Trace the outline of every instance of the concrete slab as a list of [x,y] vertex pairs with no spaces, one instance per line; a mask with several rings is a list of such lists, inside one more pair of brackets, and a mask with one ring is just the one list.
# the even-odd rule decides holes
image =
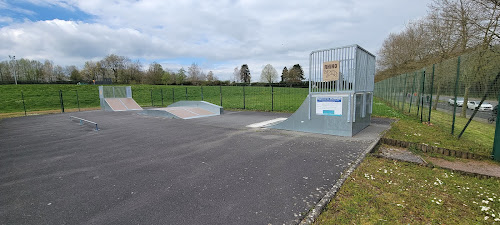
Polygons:
[[[221,116],[200,118],[195,120],[177,120],[139,115],[130,111],[118,112],[92,111],[5,119],[0,121],[0,224],[270,224],[296,223],[335,183],[339,176],[383,130],[389,127],[390,121],[372,121],[372,125],[352,138],[269,129],[247,128],[250,124],[283,117],[291,114],[256,112],[227,112]],[[73,122],[68,119],[69,114],[99,123],[100,132]]]

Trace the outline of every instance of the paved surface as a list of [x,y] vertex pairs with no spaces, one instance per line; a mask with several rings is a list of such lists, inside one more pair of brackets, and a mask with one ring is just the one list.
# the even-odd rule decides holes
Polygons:
[[[388,128],[390,121],[381,119],[374,120],[373,124],[352,138],[244,127],[250,124],[286,116],[291,114],[252,112],[228,112],[220,116],[186,120],[148,117],[132,112],[113,112],[93,111],[6,119],[0,121],[0,224],[269,224],[296,223],[300,216],[313,206],[336,181],[353,160],[378,137],[379,133]],[[99,124],[100,131],[93,131],[93,126],[82,126],[68,119],[70,115],[93,121]]]

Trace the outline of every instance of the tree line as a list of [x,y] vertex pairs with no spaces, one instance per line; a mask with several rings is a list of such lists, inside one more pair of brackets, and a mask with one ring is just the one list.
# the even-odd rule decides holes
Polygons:
[[382,80],[395,75],[417,70],[426,65],[443,62],[444,60],[474,51],[491,52],[496,51],[491,47],[499,44],[500,36],[498,29],[500,14],[500,0],[434,0],[429,6],[428,14],[423,18],[409,23],[404,30],[398,33],[391,33],[384,41],[378,53],[377,62],[377,71],[376,80]]
[[[102,81],[105,80],[115,83],[128,84],[161,84],[178,85],[182,84],[189,85],[215,85],[237,83],[252,83],[250,70],[247,64],[243,64],[241,68],[235,67],[234,78],[232,81],[227,80],[223,81],[219,80],[213,71],[204,72],[196,63],[192,63],[187,69],[182,68],[176,71],[165,68],[160,64],[156,62],[151,63],[145,69],[139,61],[133,61],[127,57],[111,54],[98,61],[86,61],[82,69],[73,65],[64,67],[55,64],[49,60],[42,62],[22,58],[18,60],[12,57],[8,60],[0,62],[0,83],[12,83],[12,81],[17,80],[27,83],[60,83],[69,82],[69,83]],[[297,83],[304,79],[302,68],[297,63],[290,72],[285,68],[281,77],[281,83]],[[280,82],[276,70],[269,64],[264,67],[261,73],[260,83],[275,83]]]
[[[391,33],[384,41],[378,53],[376,81],[383,80],[401,74],[412,72],[433,64],[438,65],[436,73],[440,74],[434,80],[434,86],[438,99],[443,89],[449,89],[453,86],[458,64],[457,60],[452,61],[448,60],[461,56],[462,60],[460,67],[460,85],[463,91],[464,102],[467,102],[471,91],[483,92],[489,88],[492,73],[498,73],[500,57],[500,36],[499,29],[500,7],[500,0],[434,0],[429,6],[428,14],[421,19],[409,23],[404,30],[398,33]],[[466,107],[462,107],[461,117],[465,117]],[[435,110],[437,104],[437,100],[433,106]]]

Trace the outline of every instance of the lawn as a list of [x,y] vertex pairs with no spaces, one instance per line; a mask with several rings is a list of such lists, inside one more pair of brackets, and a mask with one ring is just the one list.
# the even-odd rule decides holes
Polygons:
[[463,136],[458,140],[457,136],[463,128],[468,120],[457,116],[455,124],[455,134],[451,136],[451,126],[453,117],[449,113],[432,110],[431,119],[431,124],[423,123],[413,113],[409,115],[387,105],[375,97],[373,111],[373,115],[382,117],[397,118],[397,122],[393,123],[392,128],[383,137],[405,141],[420,143],[449,149],[465,151],[487,156],[491,155],[493,147],[493,143],[495,131],[495,126],[484,122],[472,121],[466,130]]
[[[271,111],[294,112],[301,104],[307,95],[309,89],[303,88],[270,87],[234,86],[177,86],[155,85],[132,85],[133,98],[137,103],[143,107],[157,107],[166,106],[174,102],[182,100],[204,100],[222,106],[227,109],[238,109],[264,111]],[[0,100],[0,113],[9,113],[24,112],[24,106],[28,112],[55,110],[61,110],[60,92],[61,93],[65,110],[69,109],[88,108],[95,108],[100,106],[98,91],[98,86],[92,85],[38,85],[0,85],[0,92],[3,96]]]
[[368,156],[348,179],[317,220],[315,224],[489,224],[500,221],[500,179],[481,179],[457,174],[445,169],[430,168],[414,164],[373,157]]

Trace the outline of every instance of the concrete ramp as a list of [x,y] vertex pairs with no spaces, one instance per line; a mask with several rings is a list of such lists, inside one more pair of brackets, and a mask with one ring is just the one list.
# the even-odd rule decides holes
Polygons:
[[104,99],[105,109],[109,109],[109,111],[119,111],[138,110],[142,110],[142,108],[131,98],[106,98]]
[[158,108],[146,109],[139,114],[151,116],[172,118],[185,119],[191,119],[203,117],[214,116],[221,115],[223,112],[223,108],[214,104],[208,102],[202,101],[179,101],[168,106],[164,108]]

